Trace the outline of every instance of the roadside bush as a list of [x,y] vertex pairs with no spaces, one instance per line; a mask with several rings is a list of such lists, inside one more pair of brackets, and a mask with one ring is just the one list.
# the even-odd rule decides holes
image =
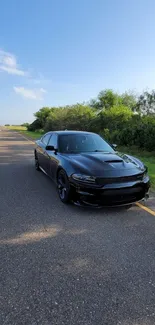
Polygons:
[[153,97],[154,92],[149,95],[137,98],[131,93],[126,93],[119,95],[111,90],[107,90],[100,92],[97,99],[92,99],[90,104],[79,104],[61,107],[44,107],[34,114],[36,118],[33,123],[27,126],[29,131],[44,130],[45,132],[50,131],[69,129],[67,130],[85,130],[95,132],[100,134],[111,143],[116,143],[119,145],[137,146],[140,148],[148,150],[155,150],[155,110],[153,111],[155,96]]
[[129,146],[136,146],[142,149],[145,149],[149,151],[154,151],[155,149],[155,119],[152,117],[148,117],[150,118],[143,117],[139,122],[134,124],[134,123],[129,124],[127,127],[120,130],[120,142],[118,142],[122,145]]
[[29,123],[24,123],[20,126],[28,128],[29,127]]
[[39,120],[37,118],[34,122],[29,125],[28,124],[28,128],[27,126],[28,131],[35,131],[41,128],[41,124]]
[[77,105],[69,107],[63,108],[55,108],[57,109],[51,111],[47,119],[46,118],[45,128],[44,126],[45,131],[56,130],[62,130],[66,129],[71,130],[89,130],[91,127],[91,122],[93,118],[94,114],[92,109],[89,107],[84,105],[78,104]]

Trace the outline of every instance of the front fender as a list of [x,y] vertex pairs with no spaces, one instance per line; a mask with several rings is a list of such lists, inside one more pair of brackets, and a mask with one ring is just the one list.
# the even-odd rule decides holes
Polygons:
[[127,155],[129,158],[130,159],[134,162],[143,170],[147,169],[146,168],[146,167],[143,162],[136,157],[129,155]]

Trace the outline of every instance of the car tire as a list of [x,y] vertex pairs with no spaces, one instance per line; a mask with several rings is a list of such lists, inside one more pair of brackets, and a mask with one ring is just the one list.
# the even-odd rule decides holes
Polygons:
[[39,160],[37,154],[35,152],[35,168],[37,171],[41,171],[40,170]]
[[71,190],[69,182],[67,175],[64,170],[61,169],[58,173],[57,180],[57,184],[58,194],[61,201],[66,204],[70,202],[71,198]]

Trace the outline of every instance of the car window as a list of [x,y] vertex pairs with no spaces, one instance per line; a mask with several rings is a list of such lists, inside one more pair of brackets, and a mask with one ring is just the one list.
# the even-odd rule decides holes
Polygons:
[[51,136],[51,134],[47,134],[42,138],[42,142],[46,145],[47,145],[49,140]]
[[48,145],[53,146],[55,147],[53,148],[57,148],[57,134],[55,133],[53,134],[52,135],[49,141]]
[[110,145],[102,138],[99,135],[95,134],[68,134],[64,135],[61,135],[59,141],[59,146],[60,152],[86,152],[90,152],[101,151],[113,153],[114,151]]

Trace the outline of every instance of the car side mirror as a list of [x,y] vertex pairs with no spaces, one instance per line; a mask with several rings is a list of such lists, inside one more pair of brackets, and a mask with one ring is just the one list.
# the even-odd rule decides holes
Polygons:
[[112,147],[115,151],[117,147],[117,144],[112,144]]
[[55,151],[55,150],[54,146],[50,145],[47,145],[46,148],[47,151]]

